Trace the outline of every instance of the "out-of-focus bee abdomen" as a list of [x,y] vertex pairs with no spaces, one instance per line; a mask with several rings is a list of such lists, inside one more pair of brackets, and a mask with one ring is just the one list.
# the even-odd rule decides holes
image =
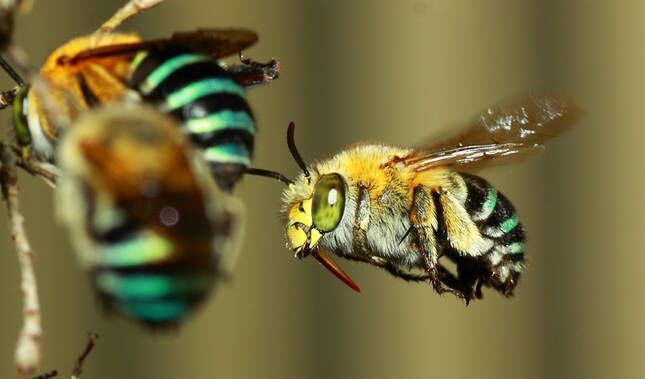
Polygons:
[[[216,277],[214,263],[209,252],[184,251],[192,248],[178,246],[165,236],[156,233],[149,229],[142,229],[130,222],[126,221],[118,226],[99,233],[95,230],[89,230],[93,240],[94,254],[97,258],[96,264],[91,273],[93,281],[100,296],[106,306],[152,326],[161,326],[179,322],[200,302],[205,299],[213,286]],[[95,215],[90,215],[89,220],[93,219]]]
[[236,82],[231,75],[210,57],[178,48],[164,48],[141,53],[134,61],[129,85],[138,90],[144,99],[157,104],[162,110],[175,116],[183,123],[193,142],[202,149],[204,157],[208,161],[219,186],[230,191],[249,165],[253,149],[256,129],[253,115],[246,100],[244,88]]
[[[510,295],[524,269],[524,246],[525,236],[524,231],[513,206],[507,198],[499,192],[485,180],[477,176],[462,173],[461,175],[466,183],[468,195],[464,206],[484,237],[493,241],[493,247],[482,256],[490,267],[486,269],[492,274],[489,284],[506,295]],[[463,271],[476,270],[481,267],[470,267],[466,264],[457,268]],[[467,273],[460,272],[460,276]]]

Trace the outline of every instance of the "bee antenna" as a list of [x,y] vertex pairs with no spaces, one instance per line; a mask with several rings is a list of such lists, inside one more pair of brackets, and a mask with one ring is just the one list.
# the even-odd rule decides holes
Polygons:
[[288,126],[287,135],[287,141],[289,149],[293,157],[297,163],[304,173],[306,178],[310,179],[310,174],[304,161],[302,157],[299,153],[295,144],[294,134],[295,130],[295,124],[292,120]]
[[5,71],[20,87],[24,87],[25,84],[23,79],[8,62],[1,56],[0,57],[0,65]]
[[254,168],[246,168],[245,173],[251,175],[262,176],[271,178],[276,179],[288,185],[294,184],[294,182],[282,174],[278,172],[264,169]]

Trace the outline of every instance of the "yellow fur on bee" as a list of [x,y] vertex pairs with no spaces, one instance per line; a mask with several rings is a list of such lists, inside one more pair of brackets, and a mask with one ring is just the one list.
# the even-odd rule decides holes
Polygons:
[[371,199],[376,199],[380,197],[386,188],[394,188],[392,186],[403,185],[401,173],[391,167],[383,167],[384,163],[390,161],[394,155],[402,156],[408,153],[409,150],[379,145],[357,145],[338,154],[328,161],[322,162],[316,166],[320,175],[335,172],[339,173],[346,178],[351,178],[354,186],[363,186],[368,190]]
[[[88,108],[78,79],[83,78],[91,91],[100,102],[109,102],[117,100],[123,96],[125,88],[122,83],[126,80],[130,66],[132,55],[123,55],[85,59],[77,63],[70,63],[69,59],[84,51],[99,47],[136,43],[141,41],[137,34],[127,33],[111,33],[107,34],[94,34],[73,39],[60,47],[50,54],[41,68],[41,74],[52,84],[48,92],[48,101],[55,105],[56,110],[64,114],[70,119],[75,118],[74,111]],[[43,132],[48,139],[52,141],[56,139],[57,131],[52,125],[51,119],[44,111],[42,101],[35,92],[31,91],[28,99],[30,112],[34,112],[40,115],[40,125]]]
[[[84,60],[78,64],[72,64],[66,63],[66,60],[75,56],[84,51],[100,47],[124,44],[136,43],[142,41],[135,33],[110,33],[108,34],[93,34],[72,39],[52,52],[45,61],[41,69],[41,74],[45,75],[51,80],[56,81],[60,76],[65,77],[65,71],[72,73],[82,67],[85,63],[100,60],[101,64],[107,69],[123,77],[127,74],[128,64],[129,59],[123,56],[118,56],[95,58]],[[126,61],[125,70],[123,62]]]
[[418,185],[423,185],[432,190],[440,193],[440,202],[442,207],[447,236],[452,247],[458,251],[472,255],[479,255],[484,253],[492,247],[492,241],[483,237],[478,227],[472,220],[464,206],[467,196],[467,187],[461,175],[453,170],[443,167],[437,167],[417,174],[412,182],[411,191]]
[[492,241],[488,239],[483,238],[477,226],[473,221],[463,206],[462,206],[451,196],[443,193],[440,197],[448,239],[452,247],[461,252],[476,256],[484,253],[492,247]]
[[452,170],[444,167],[439,167],[417,173],[416,172],[411,180],[410,185],[411,190],[415,188],[420,184],[433,190],[437,190],[441,188],[445,190],[451,190],[453,186],[451,180]]

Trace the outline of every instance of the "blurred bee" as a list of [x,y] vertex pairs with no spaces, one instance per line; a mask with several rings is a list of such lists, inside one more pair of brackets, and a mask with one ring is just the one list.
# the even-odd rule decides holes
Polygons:
[[[239,51],[257,38],[253,32],[234,30],[205,30],[174,35],[170,39],[142,42],[134,35],[110,33],[117,23],[110,19],[96,34],[74,40],[55,51],[42,68],[41,74],[32,73],[23,61],[21,69],[29,74],[30,88],[10,65],[0,58],[0,65],[18,84],[18,89],[1,93],[12,104],[17,144],[22,147],[23,158],[36,158],[29,162],[54,161],[61,167],[51,181],[57,183],[55,203],[60,221],[68,229],[78,256],[91,275],[95,288],[108,308],[152,326],[163,326],[181,321],[208,295],[216,281],[228,273],[236,254],[242,231],[242,204],[221,190],[210,175],[211,169],[200,154],[193,154],[193,145],[185,135],[186,125],[159,104],[145,104],[130,79],[138,70],[150,66],[143,54],[182,48],[209,51],[214,58]],[[263,84],[258,76],[259,64],[243,59],[244,66],[230,68],[228,72],[245,85]],[[177,65],[163,70],[172,74]],[[212,69],[218,74],[222,69],[218,66]],[[150,78],[159,78],[152,71]],[[226,130],[231,125],[219,125]]]
[[[411,149],[375,144],[359,144],[311,166],[306,165],[295,147],[293,122],[288,129],[288,146],[303,172],[292,182],[279,174],[261,170],[251,173],[275,177],[289,184],[283,193],[283,214],[286,220],[287,246],[300,258],[312,255],[357,292],[358,287],[333,261],[328,253],[378,266],[403,279],[430,282],[438,293],[450,292],[468,301],[482,296],[481,286],[491,287],[506,296],[511,296],[524,267],[524,230],[510,201],[483,178],[464,172],[492,163],[498,163],[541,151],[544,143],[570,127],[581,112],[569,99],[563,97],[531,95],[487,110],[464,132],[451,140]],[[456,264],[456,275],[447,269],[439,260],[444,256]]]
[[[243,51],[258,40],[256,32],[240,29],[200,29],[192,32],[176,33],[169,38],[143,41],[134,33],[112,33],[114,26],[104,27],[108,22],[96,33],[76,38],[59,47],[45,61],[39,73],[52,85],[46,100],[36,91],[25,91],[15,103],[15,113],[23,116],[15,126],[16,134],[25,137],[19,140],[27,156],[32,150],[39,160],[54,161],[55,145],[63,126],[70,123],[85,109],[101,104],[123,101],[151,103],[175,117],[184,131],[201,150],[220,186],[230,191],[249,164],[253,150],[256,130],[255,119],[245,97],[245,88],[268,83],[279,76],[279,66],[276,60],[263,64],[241,57],[242,65],[224,68],[216,60]],[[66,116],[64,122],[56,121],[61,115]]]
[[201,158],[192,154],[191,146],[181,133],[175,120],[155,109],[143,106],[111,105],[84,112],[62,137],[56,158],[62,172],[55,194],[58,218],[68,230],[80,259],[91,275],[94,286],[107,307],[152,326],[161,326],[177,323],[206,298],[215,283],[226,271],[233,259],[241,234],[241,210],[239,202],[217,188]]

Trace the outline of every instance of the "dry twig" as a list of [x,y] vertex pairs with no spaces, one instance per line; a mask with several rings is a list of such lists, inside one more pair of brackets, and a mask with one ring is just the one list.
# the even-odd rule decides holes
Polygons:
[[49,379],[57,377],[58,373],[57,370],[53,370],[49,372],[47,372],[32,378],[33,379]]
[[0,143],[0,182],[3,198],[6,204],[10,222],[11,236],[17,252],[21,275],[21,288],[23,295],[23,325],[19,335],[15,351],[15,361],[19,375],[31,375],[35,373],[41,362],[41,350],[40,341],[42,333],[39,302],[36,279],[33,265],[34,253],[28,240],[24,225],[24,219],[19,209],[18,189],[15,158],[11,148],[5,143]]
[[60,174],[60,170],[55,166],[49,163],[36,161],[36,160],[17,158],[16,163],[17,166],[23,169],[32,175],[40,178],[48,185],[52,188],[56,188],[56,182]]
[[84,350],[78,357],[75,364],[74,368],[72,372],[72,379],[77,379],[82,374],[82,370],[83,366],[85,360],[91,352],[95,345],[98,338],[98,334],[93,332],[89,333],[88,341]]
[[[93,332],[88,332],[88,340],[84,349],[81,353],[77,358],[71,375],[71,379],[77,379],[81,376],[84,362],[89,355],[92,351],[95,345],[98,338],[98,334]],[[44,373],[32,378],[33,379],[49,379],[54,378],[58,376],[58,370],[52,370],[52,371]]]
[[111,32],[127,19],[141,12],[142,11],[157,6],[165,0],[130,0],[127,4],[122,7],[95,32],[98,33],[107,33]]

